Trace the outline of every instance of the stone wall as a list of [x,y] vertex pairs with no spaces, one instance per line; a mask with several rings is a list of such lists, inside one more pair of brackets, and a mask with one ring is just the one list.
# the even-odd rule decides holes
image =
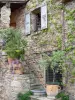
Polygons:
[[2,63],[1,67],[0,68],[0,100],[16,100],[17,98],[18,93],[25,93],[30,90],[30,76],[29,78],[30,75],[28,73],[24,74],[19,75],[21,74],[12,74],[10,71],[10,69],[8,63]]
[[4,100],[4,99],[6,96],[6,92],[4,86],[3,82],[4,83],[3,73],[5,69],[0,67],[0,100]]
[[[50,52],[57,49],[58,48],[58,44],[57,41],[58,37],[61,37],[61,30],[58,30],[56,34],[56,28],[60,28],[61,26],[61,12],[60,8],[56,13],[56,10],[54,11],[54,7],[55,5],[58,6],[58,5],[61,6],[60,2],[57,2],[53,4],[52,5],[50,1],[46,0],[42,1],[44,0],[39,1],[41,0],[31,0],[33,1],[29,1],[26,6],[25,8],[22,8],[16,11],[17,12],[16,15],[17,15],[16,20],[16,25],[17,25],[16,27],[21,29],[24,34],[23,33],[23,37],[27,39],[28,43],[28,46],[27,51],[25,57],[26,55],[26,61],[30,69],[30,73],[32,73],[33,78],[31,78],[35,80],[31,81],[31,84],[35,84],[34,83],[39,85],[40,83],[37,75],[33,73],[37,72],[34,70],[36,69],[39,74],[41,72],[43,77],[42,76],[41,79],[44,78],[43,79],[45,83],[44,70],[43,72],[44,68],[40,68],[39,64],[38,63],[41,57],[41,53],[46,52]],[[34,25],[33,18],[34,20],[32,13],[32,11],[39,7],[40,7],[45,3],[47,4],[48,12],[48,28],[44,30],[42,30],[35,32],[33,30],[33,23]],[[31,34],[27,36],[25,34],[25,14],[28,14],[26,13],[30,13],[31,19],[30,17],[31,21],[30,19],[31,23]],[[50,18],[51,13],[52,15]],[[40,71],[40,72],[38,71],[39,69]],[[55,26],[57,25],[58,27]],[[53,14],[53,10],[54,12]],[[53,29],[54,27],[54,31]]]
[[[16,100],[18,93],[27,93],[25,92],[29,91],[30,87],[30,84],[29,75],[24,74],[26,75],[20,75],[16,74],[18,75],[14,74],[15,75],[11,74],[7,73],[9,74],[6,74],[6,76],[4,78],[5,85],[4,85],[6,92],[7,97],[8,99],[6,100]],[[9,91],[10,91],[10,92],[9,93]]]
[[1,9],[1,23],[0,23],[2,28],[4,28],[9,27],[10,23],[10,21],[11,9],[6,7],[7,6],[3,6]]
[[[66,78],[68,79],[68,84],[67,84],[67,88],[66,89],[69,92],[69,95],[70,95],[70,100],[75,100],[75,81],[74,81],[74,83],[70,83],[70,80],[71,80],[71,75],[69,75],[69,77]],[[73,10],[75,10],[75,1],[73,0],[72,2],[69,2],[65,5],[65,9],[72,12]],[[65,32],[66,34],[70,32],[71,29],[70,24],[72,24],[74,21],[70,19],[68,19],[67,21],[65,21],[65,26],[64,27],[65,27]],[[68,15],[68,12],[65,13],[65,16],[67,16]],[[75,34],[74,31],[70,33]],[[73,43],[72,46],[73,46]],[[71,67],[71,65],[70,66]],[[70,15],[71,16],[71,15]],[[73,52],[73,51],[72,51]],[[73,56],[72,57],[73,57]],[[74,80],[75,80],[75,79]]]
[[[16,21],[16,27],[22,30],[23,36],[23,38],[27,39],[28,43],[28,46],[27,51],[25,56],[26,58],[26,66],[28,66],[30,73],[30,85],[34,85],[34,83],[39,85],[40,83],[40,82],[37,75],[35,73],[35,67],[36,69],[36,70],[40,70],[42,74],[42,72],[43,72],[45,71],[41,71],[44,70],[40,68],[38,64],[39,61],[41,57],[41,53],[46,52],[50,52],[54,50],[61,49],[62,45],[62,41],[59,45],[59,41],[61,41],[62,35],[62,21],[61,23],[62,19],[61,8],[62,4],[59,2],[52,2],[52,0],[32,0],[28,2],[26,6],[15,11],[13,13],[17,15],[15,15]],[[46,29],[35,32],[33,30],[33,25],[32,18],[33,20],[32,11],[35,9],[40,6],[42,6],[42,4],[43,4],[45,3],[47,4],[48,14],[47,12],[48,18],[48,28]],[[26,36],[25,33],[25,15],[26,13],[30,13],[31,15],[31,34]],[[9,26],[9,20],[10,12],[9,7],[6,11],[5,7],[3,7],[2,12],[3,17],[2,18],[4,25]],[[68,3],[64,6],[66,7],[70,9],[71,9],[75,8],[75,2],[72,2]],[[10,74],[8,74],[7,73],[6,78],[9,77]],[[7,11],[7,18],[6,16],[4,12],[5,12]],[[70,88],[73,90],[73,93],[70,91],[72,95],[74,92],[73,88]],[[14,78],[14,75],[11,75],[11,78]],[[20,77],[22,78],[21,76],[15,76],[16,77]],[[66,28],[68,27],[66,26],[65,26]],[[44,73],[43,73],[43,77],[44,75]],[[6,17],[6,19],[4,18]],[[23,78],[24,79],[24,76]],[[45,79],[44,77],[43,78]],[[10,80],[11,82],[11,79]],[[32,86],[31,87],[32,89]]]
[[[19,16],[20,21],[18,20],[17,28],[18,26],[19,28],[23,27],[22,30],[24,33],[24,37],[27,39],[28,43],[28,49],[26,53],[27,55],[26,54],[27,58],[27,62],[29,63],[27,63],[31,69],[30,70],[33,68],[37,68],[35,67],[39,68],[38,61],[40,60],[41,56],[40,54],[44,52],[48,52],[49,50],[49,52],[54,50],[61,49],[62,45],[62,44],[61,40],[62,40],[62,9],[61,11],[62,4],[59,2],[54,2],[54,3],[50,0],[31,0],[33,1],[29,1],[26,6],[27,7],[23,8],[24,9],[20,11],[24,11],[25,11],[25,15],[26,13],[30,13],[31,19],[31,34],[27,36],[25,34],[25,25],[24,23],[25,21],[24,15],[22,15],[23,13],[20,15]],[[47,16],[48,14],[48,27],[47,29],[35,32],[33,30],[33,23],[32,19],[33,21],[32,11],[34,10],[43,4],[46,3],[47,5],[48,11]],[[65,5],[65,9],[66,8],[70,10],[75,9],[75,0],[74,2],[70,2]],[[67,22],[65,22],[65,32],[67,35],[68,31]],[[69,91],[69,93],[74,94],[74,89],[75,88],[71,88],[69,89],[69,87],[72,87],[70,86],[69,85],[68,89],[69,90],[73,90],[73,92],[71,91]],[[36,79],[34,76],[36,75],[33,75],[33,78]],[[39,55],[39,59],[38,57],[37,55]],[[61,42],[61,43],[60,44],[59,41]],[[24,19],[22,19],[23,17]],[[35,82],[34,80],[33,82]],[[72,95],[71,97],[73,97]],[[21,23],[23,24],[20,24]],[[66,37],[65,38],[66,40]],[[42,71],[41,72],[42,74]],[[37,84],[37,81],[36,82]]]
[[[38,64],[36,63],[38,63],[41,56],[40,54],[36,53],[36,50],[35,53],[34,53],[33,49],[35,48],[36,49],[37,46],[35,45],[33,40],[29,38],[31,38],[31,36],[26,37],[25,32],[25,8],[21,8],[13,12],[13,17],[15,14],[16,26],[17,28],[21,29],[23,38],[27,38],[25,39],[27,40],[29,45],[28,46],[25,57],[26,65],[27,66],[28,66],[30,74],[30,83],[31,89],[36,88],[34,87],[39,88],[37,87],[41,88],[39,87],[43,88],[42,87],[39,80],[37,75],[36,74],[35,69],[35,65],[37,69],[36,70],[38,73],[39,68]],[[33,48],[32,46],[32,42],[34,46]],[[41,74],[43,72],[41,69]]]
[[[0,54],[0,100],[16,100],[17,98],[18,93],[21,93],[19,92],[24,93],[25,93],[30,90],[30,76],[28,66],[27,67],[25,62],[23,62],[24,70],[23,72],[25,73],[20,75],[21,74],[12,74],[10,70],[11,64],[9,67],[9,64],[7,62],[7,57],[5,56],[1,56]],[[7,6],[3,6],[1,9],[1,19],[0,28],[8,28],[10,25],[10,19],[11,21],[10,17],[11,13],[11,9],[6,7]],[[1,55],[1,51],[0,49],[0,53]],[[0,48],[1,50],[1,45]]]

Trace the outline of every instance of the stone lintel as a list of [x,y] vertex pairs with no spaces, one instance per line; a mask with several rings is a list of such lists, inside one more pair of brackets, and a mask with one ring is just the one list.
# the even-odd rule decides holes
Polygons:
[[10,8],[14,9],[13,8],[15,9],[20,7],[25,4],[29,1],[31,0],[0,0],[0,8],[6,4],[8,4],[9,5],[10,3]]
[[72,1],[74,0],[62,0],[63,3],[66,3]]
[[0,0],[1,3],[11,2],[16,3],[24,3],[28,1],[26,0]]

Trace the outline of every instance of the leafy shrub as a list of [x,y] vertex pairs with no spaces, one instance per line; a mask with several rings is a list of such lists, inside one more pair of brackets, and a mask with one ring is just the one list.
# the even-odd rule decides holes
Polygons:
[[27,41],[23,38],[20,30],[12,28],[10,28],[6,29],[0,30],[0,33],[1,37],[5,43],[3,47],[3,49],[7,54],[10,58],[15,58],[23,60],[26,47],[27,47]]
[[57,100],[59,98],[61,98],[61,100],[69,100],[69,95],[65,94],[67,93],[61,92],[56,95]]
[[32,95],[32,93],[33,92],[29,91],[28,92],[24,94],[20,93],[17,95],[17,100],[30,100],[30,95]]
[[[53,74],[53,80],[52,81],[54,85],[55,82],[58,82],[58,80],[56,81],[56,74],[59,72],[63,72],[64,65],[65,59],[64,60],[65,56],[65,51],[61,50],[56,50],[58,51],[53,51],[51,56],[48,56],[48,55],[44,53],[42,56],[42,59],[40,59],[39,64],[42,68],[43,67],[48,68],[49,65],[51,70],[52,70]],[[57,83],[57,84],[58,84],[59,83]]]

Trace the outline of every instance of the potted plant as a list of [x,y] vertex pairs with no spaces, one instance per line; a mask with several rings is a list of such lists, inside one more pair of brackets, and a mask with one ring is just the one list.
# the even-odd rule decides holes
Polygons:
[[27,41],[24,39],[23,38],[21,35],[21,34],[20,30],[12,28],[7,28],[9,29],[3,29],[1,32],[1,36],[5,42],[5,45],[3,46],[3,50],[7,53],[8,57],[15,59],[17,58],[18,59],[22,59],[25,52],[25,49],[27,45]]
[[27,45],[27,41],[23,38],[20,30],[12,28],[7,28],[9,29],[3,29],[0,31],[2,39],[3,39],[4,43],[4,45],[2,49],[5,51],[8,57],[8,62],[11,66],[11,63],[17,62],[16,63],[18,62],[19,63],[18,61],[24,60],[24,55]]
[[58,71],[61,70],[61,73],[63,69],[64,57],[65,52],[60,50],[56,51],[53,51],[51,56],[46,55],[48,54],[43,54],[43,57],[40,61],[40,65],[43,67],[47,68],[49,65],[51,70],[52,68],[53,74],[53,81],[51,83],[47,84],[46,85],[46,91],[48,96],[52,96],[55,97],[58,93],[60,88],[59,84],[60,83],[56,81],[55,76]]

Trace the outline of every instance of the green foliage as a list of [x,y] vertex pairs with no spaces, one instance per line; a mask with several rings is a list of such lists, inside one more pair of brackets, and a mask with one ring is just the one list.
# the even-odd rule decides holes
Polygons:
[[69,46],[66,48],[65,49],[66,52],[68,52],[72,51],[73,47],[71,44],[70,46]]
[[44,53],[42,54],[43,58],[39,60],[39,64],[41,67],[45,67],[46,68],[50,65],[51,61],[51,58],[46,54]]
[[69,82],[72,84],[74,84],[75,80],[74,78],[71,78]]
[[72,76],[74,76],[75,78],[75,68],[73,68],[72,72]]
[[24,94],[20,93],[17,95],[17,100],[30,100],[30,95],[31,97],[32,93],[33,92],[29,91],[28,92]]
[[39,61],[39,65],[46,68],[50,66],[50,67],[53,71],[53,83],[55,80],[55,75],[59,70],[63,70],[64,66],[63,67],[64,62],[65,52],[61,50],[57,50],[59,51],[53,51],[51,56],[46,55],[48,54],[43,54],[43,58]]
[[67,40],[65,43],[65,48],[66,56],[65,60],[66,59],[67,69],[66,73],[67,71],[71,77],[68,76],[69,80],[67,81],[70,83],[74,83],[75,81],[74,76],[75,78],[75,23],[74,22],[75,18],[75,14],[74,16],[75,12],[75,9],[68,9],[66,8],[64,9],[65,13],[65,18],[67,25],[67,29],[68,27],[67,31],[67,35],[65,36],[67,36],[66,40]]
[[27,45],[27,41],[26,40],[22,38],[20,30],[11,28],[7,29],[4,29],[0,31],[0,34],[3,39],[5,42],[5,44],[3,48],[9,57],[14,58],[16,58],[21,59],[19,58],[23,59],[24,57],[23,56],[25,52],[25,49]]
[[59,66],[60,67],[61,65],[61,68],[64,61],[65,53],[65,52],[61,50],[60,51],[58,50],[59,51],[54,51],[51,58],[51,65],[54,69],[55,66]]
[[74,17],[75,10],[69,10],[65,9],[65,10],[67,13],[66,20],[73,20],[71,21],[75,20],[75,15]]
[[56,39],[57,41],[57,45],[58,49],[61,49],[62,45],[62,40],[60,36],[59,35]]
[[43,59],[40,60],[39,63],[41,66],[48,67],[50,64],[50,66],[53,70],[57,65],[62,66],[60,65],[64,62],[65,52],[61,50],[57,50],[59,51],[53,51],[51,56],[46,55],[48,54],[43,54]]
[[68,96],[65,92],[61,92],[56,95],[57,100],[59,98],[61,98],[61,100],[69,100],[69,94]]

